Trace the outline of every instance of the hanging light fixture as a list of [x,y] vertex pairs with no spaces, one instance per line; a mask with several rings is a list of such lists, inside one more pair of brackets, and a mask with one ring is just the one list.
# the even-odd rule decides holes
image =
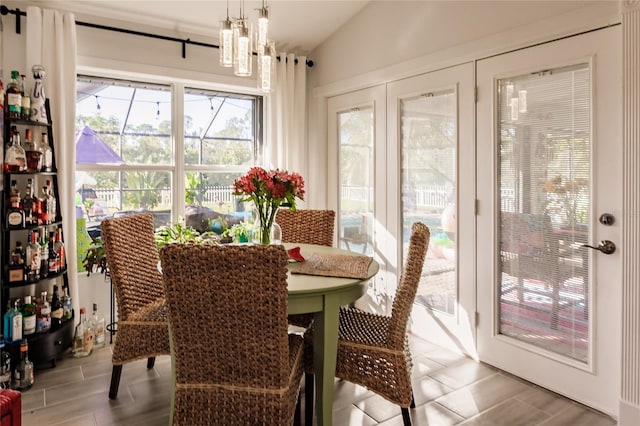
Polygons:
[[252,28],[250,23],[244,15],[244,0],[241,0],[240,5],[240,17],[234,22],[233,31],[234,57],[234,74],[238,76],[252,76],[252,57],[253,53],[252,46]]
[[259,16],[258,19],[258,25],[256,41],[256,46],[259,48],[267,43],[268,39],[269,13],[268,9],[265,4],[265,0],[263,0],[262,4],[262,8],[258,9]]
[[220,22],[219,45],[219,65],[225,67],[233,67],[233,24],[229,17],[228,0],[227,1],[226,11],[227,11],[226,19]]
[[272,92],[275,84],[275,69],[276,58],[275,43],[272,41],[267,41],[260,51],[258,58],[258,67],[259,65],[258,74],[258,88],[264,92]]
[[234,67],[234,75],[248,77],[252,75],[253,49],[254,45],[258,58],[257,64],[259,73],[256,86],[264,92],[272,92],[275,82],[276,59],[277,61],[275,42],[269,39],[268,29],[269,23],[269,9],[265,0],[262,1],[262,7],[258,9],[258,20],[256,29],[255,40],[253,36],[253,27],[245,15],[244,0],[240,0],[240,14],[238,18],[229,18],[229,8],[227,0],[227,18],[220,21],[219,48],[220,52],[219,59],[219,65],[223,67]]

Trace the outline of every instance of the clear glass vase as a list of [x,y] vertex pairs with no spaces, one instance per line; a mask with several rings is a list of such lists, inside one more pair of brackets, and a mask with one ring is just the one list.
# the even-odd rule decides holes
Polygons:
[[261,244],[265,245],[274,244],[282,244],[282,234],[281,227],[274,221],[271,226],[263,226],[263,225],[259,218],[255,220],[252,229],[252,242],[255,244]]

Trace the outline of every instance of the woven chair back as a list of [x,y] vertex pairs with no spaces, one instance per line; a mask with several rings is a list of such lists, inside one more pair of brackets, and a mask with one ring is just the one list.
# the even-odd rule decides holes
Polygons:
[[122,320],[128,320],[131,314],[143,307],[164,298],[164,290],[160,273],[158,269],[159,261],[159,256],[154,237],[154,228],[153,215],[146,213],[140,213],[132,215],[109,219],[104,219],[101,224],[101,233],[110,274],[116,296],[118,308],[118,318]]
[[408,321],[417,291],[430,238],[430,232],[428,227],[420,222],[415,222],[412,227],[407,258],[399,283],[395,298],[392,305],[392,309],[391,318],[389,326],[389,344],[393,347],[403,347],[404,342],[406,335],[406,329]]
[[331,210],[323,210],[301,209],[294,211],[286,209],[278,209],[275,221],[282,228],[282,241],[286,243],[316,244],[326,246],[333,246],[335,220],[335,211]]
[[[174,356],[175,376],[177,385],[210,385],[243,389],[258,388],[281,389],[289,382],[289,348],[287,330],[287,253],[282,245],[256,246],[169,244],[161,248],[160,253]],[[238,410],[244,409],[240,404]]]

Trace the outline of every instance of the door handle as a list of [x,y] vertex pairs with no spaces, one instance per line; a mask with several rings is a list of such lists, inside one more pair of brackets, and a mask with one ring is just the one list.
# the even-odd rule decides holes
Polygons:
[[583,244],[582,247],[586,247],[600,251],[605,254],[609,255],[614,253],[616,249],[616,247],[615,243],[609,240],[603,240],[599,242],[598,247],[595,247],[587,244]]

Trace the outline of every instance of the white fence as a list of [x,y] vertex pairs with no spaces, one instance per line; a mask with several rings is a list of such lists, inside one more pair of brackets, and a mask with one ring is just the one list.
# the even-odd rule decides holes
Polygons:
[[[449,202],[449,196],[450,190],[443,186],[438,186],[434,185],[428,186],[416,186],[409,190],[405,190],[403,194],[404,203],[410,200],[415,203],[415,207],[423,209],[438,208],[445,208]],[[233,186],[214,186],[202,188],[202,204],[207,205],[223,203],[234,203],[237,197],[233,195]],[[365,201],[373,199],[374,191],[373,187],[357,186],[342,186],[341,191],[342,200]],[[96,189],[96,194],[99,200],[104,200],[109,208],[117,209],[121,209],[121,195],[123,191],[116,189]],[[163,205],[172,205],[171,192],[170,188],[160,189],[160,203]],[[127,189],[126,192],[131,192],[136,191]],[[148,190],[137,190],[141,192]]]

